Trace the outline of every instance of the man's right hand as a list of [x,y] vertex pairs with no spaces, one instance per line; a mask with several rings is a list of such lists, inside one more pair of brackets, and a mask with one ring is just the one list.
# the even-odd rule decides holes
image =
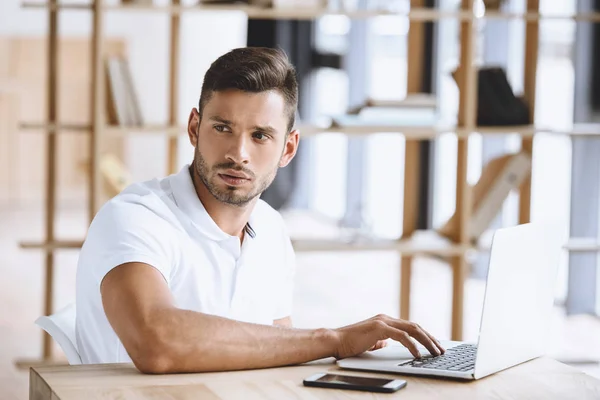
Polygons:
[[373,348],[379,348],[381,341],[388,339],[393,339],[403,344],[411,353],[416,359],[421,357],[416,344],[411,337],[421,343],[434,356],[444,354],[445,350],[436,339],[417,324],[407,321],[399,319],[395,319],[385,315],[379,315],[369,319],[355,324],[333,330],[335,331],[337,339],[337,349],[335,353],[335,358],[341,359],[358,355],[363,353]]

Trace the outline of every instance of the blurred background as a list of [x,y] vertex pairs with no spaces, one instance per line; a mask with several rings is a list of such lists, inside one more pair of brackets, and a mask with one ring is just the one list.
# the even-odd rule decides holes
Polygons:
[[[28,391],[28,365],[66,361],[59,347],[34,324],[35,318],[74,302],[77,252],[95,209],[130,182],[165,176],[190,163],[193,153],[182,126],[198,100],[203,76],[212,61],[230,49],[247,45],[284,48],[296,67],[301,87],[299,111],[300,151],[293,163],[281,172],[262,198],[283,214],[295,244],[298,263],[293,320],[297,327],[336,327],[381,313],[411,318],[439,337],[477,341],[487,270],[489,240],[494,229],[530,221],[552,221],[564,241],[556,287],[550,356],[600,378],[600,276],[598,269],[600,206],[600,95],[600,31],[595,23],[600,2],[589,0],[540,0],[472,1],[455,0],[323,1],[278,0],[266,8],[245,2],[198,5],[197,1],[181,1],[181,8],[162,0],[103,1],[105,7],[96,12],[83,0],[62,1],[53,21],[46,3],[1,0],[0,9],[0,399],[26,399]],[[471,105],[461,97],[460,69],[465,60],[470,61],[479,85]],[[472,58],[461,58],[461,5],[473,14]],[[457,208],[476,218],[466,227],[454,218]],[[465,270],[458,299],[452,281],[458,267]],[[518,188],[528,186],[529,175],[531,192],[524,203]],[[471,193],[468,206],[457,207],[464,197],[461,193]],[[456,319],[456,306],[465,309],[462,320]],[[90,181],[95,182],[95,199],[90,197]],[[468,150],[459,152],[459,136]]]

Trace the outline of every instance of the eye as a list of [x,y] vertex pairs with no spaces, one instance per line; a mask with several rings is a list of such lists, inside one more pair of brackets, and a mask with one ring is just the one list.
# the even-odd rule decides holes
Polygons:
[[269,137],[265,133],[261,132],[254,132],[252,136],[259,141],[266,141]]
[[226,125],[218,124],[220,125],[214,125],[214,129],[219,132],[229,132],[230,130],[228,126]]

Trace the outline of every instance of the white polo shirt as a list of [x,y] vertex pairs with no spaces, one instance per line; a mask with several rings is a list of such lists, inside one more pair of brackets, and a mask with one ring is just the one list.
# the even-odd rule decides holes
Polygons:
[[100,284],[107,273],[116,266],[129,262],[142,262],[153,266],[162,274],[172,293],[177,307],[247,322],[271,325],[274,320],[291,315],[294,268],[294,252],[280,214],[260,199],[249,220],[249,225],[254,234],[246,234],[241,245],[239,238],[224,233],[209,216],[196,194],[187,165],[177,174],[132,185],[105,204],[94,218],[79,256],[76,285],[76,304],[77,312],[76,335],[78,349],[84,363],[102,363],[131,362],[130,358],[107,319],[101,301]]

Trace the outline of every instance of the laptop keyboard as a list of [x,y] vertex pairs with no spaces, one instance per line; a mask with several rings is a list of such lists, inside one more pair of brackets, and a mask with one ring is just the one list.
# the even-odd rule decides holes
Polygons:
[[476,356],[477,346],[469,344],[462,344],[458,346],[447,350],[444,355],[438,356],[433,356],[429,355],[400,364],[399,366],[419,368],[430,369],[456,371],[468,371],[474,368]]

